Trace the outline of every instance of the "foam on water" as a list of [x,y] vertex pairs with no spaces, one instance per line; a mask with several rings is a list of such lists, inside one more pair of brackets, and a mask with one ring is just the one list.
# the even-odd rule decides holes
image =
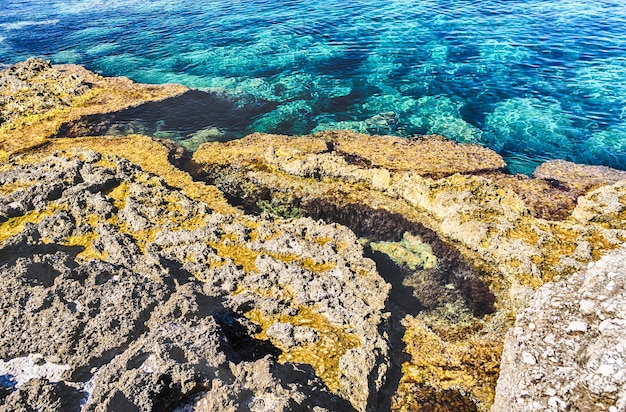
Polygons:
[[[0,20],[0,63],[11,63],[36,54],[60,63],[75,62],[106,75],[124,75],[137,81],[157,83],[174,82],[230,95],[237,107],[271,101],[265,113],[239,111],[247,130],[299,134],[333,128],[345,128],[372,133],[388,133],[404,136],[435,132],[462,142],[473,142],[493,147],[506,157],[514,171],[529,172],[542,159],[559,158],[625,169],[626,75],[626,4],[620,1],[484,0],[370,0],[354,3],[336,0],[236,1],[177,2],[173,0],[136,1],[120,0],[52,0],[43,5],[34,0],[8,0]],[[34,23],[25,25],[24,14]]]
[[59,19],[51,19],[53,20],[33,21],[29,20],[23,21],[19,21],[11,23],[6,23],[0,24],[0,28],[6,30],[18,30],[26,28],[33,26],[44,26],[55,25],[59,23]]

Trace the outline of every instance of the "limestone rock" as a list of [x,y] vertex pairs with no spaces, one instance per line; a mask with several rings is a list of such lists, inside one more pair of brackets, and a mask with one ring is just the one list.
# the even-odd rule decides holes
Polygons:
[[626,409],[626,351],[626,249],[622,248],[604,256],[596,262],[589,264],[588,268],[564,281],[546,284],[537,291],[530,306],[518,315],[515,326],[507,335],[502,356],[502,364],[496,390],[496,396],[492,411],[561,411],[570,410],[617,411]]
[[40,59],[30,59],[24,62],[18,63],[0,72],[0,161],[9,154],[35,146],[54,136],[64,124],[97,113],[106,113],[181,94],[189,89],[179,85],[144,85],[135,83],[126,78],[105,78],[76,65],[52,65],[48,62]]
[[554,160],[545,162],[534,171],[533,176],[537,178],[548,180],[556,180],[561,184],[573,189],[584,191],[603,185],[609,185],[626,179],[626,171],[617,170],[604,166],[594,166],[577,164],[561,160]]
[[[123,78],[104,78],[77,66],[53,66],[37,59],[11,67],[0,75],[2,111],[9,117],[0,126],[0,290],[0,360],[0,410],[64,409],[75,410],[299,410],[410,410],[415,409],[488,410],[493,401],[502,343],[515,314],[524,310],[541,284],[569,285],[566,280],[626,241],[626,205],[624,171],[553,161],[538,168],[533,177],[507,174],[502,158],[484,146],[455,144],[438,135],[404,139],[332,130],[298,138],[257,133],[235,142],[203,144],[190,160],[183,147],[142,136],[72,137],[95,133],[121,111],[174,96],[198,92],[174,85],[142,85]],[[620,323],[597,324],[598,301],[582,296],[579,313],[562,322],[560,331],[568,342],[620,328]],[[608,362],[599,363],[589,390],[608,390],[610,400],[618,399],[604,377],[616,369]],[[543,366],[543,354],[528,348],[516,355],[522,370]],[[395,114],[385,112],[367,121],[383,134],[396,126]],[[550,388],[547,400],[537,393],[535,401],[548,408],[561,408],[566,399]],[[30,95],[40,89],[42,98]]]
[[22,62],[18,63],[0,72],[0,124],[9,123],[22,116],[35,115],[40,114],[59,106],[70,106],[73,98],[87,92],[89,88],[83,77],[77,75],[53,70],[50,62],[40,59],[32,58]]
[[[500,346],[511,315],[523,310],[528,304],[536,288],[546,282],[566,278],[626,240],[625,205],[620,171],[603,168],[601,177],[588,184],[568,186],[552,167],[538,172],[542,177],[512,176],[502,170],[505,162],[494,152],[471,145],[460,145],[432,136],[421,139],[402,139],[386,136],[369,136],[347,131],[328,131],[295,138],[258,133],[237,141],[202,145],[193,157],[193,174],[213,183],[252,212],[309,216],[347,225],[377,254],[379,265],[397,264],[395,287],[411,288],[420,312],[409,313],[417,322],[406,321],[405,336],[418,336],[420,321],[444,347],[456,348],[458,355],[439,358],[418,345],[406,345],[413,361],[403,366],[404,376],[394,406],[401,410],[417,398],[429,402],[450,389],[444,383],[451,370],[457,370],[462,359],[482,359],[468,367],[454,382],[465,393],[470,393],[477,410],[487,410],[493,399],[496,373],[492,367],[498,358]],[[595,167],[575,166],[577,176],[596,175],[599,171]],[[413,250],[402,243],[407,234],[426,245]],[[446,392],[450,398],[461,403],[458,393]],[[457,339],[479,343],[466,346],[458,344]]]
[[[355,236],[343,226],[321,224],[310,219],[277,222],[237,214],[223,215],[169,187],[164,180],[119,157],[77,149],[44,157],[26,155],[4,164],[0,173],[0,278],[0,307],[4,314],[0,322],[0,358],[10,363],[26,354],[38,354],[44,364],[51,362],[64,369],[61,378],[32,365],[31,376],[13,376],[10,368],[0,363],[0,375],[22,380],[11,394],[4,394],[0,404],[11,410],[30,407],[56,409],[61,386],[78,396],[67,400],[75,410],[168,410],[193,400],[198,404],[261,410],[286,410],[317,407],[327,410],[371,410],[388,367],[388,345],[381,333],[386,321],[385,307],[389,286],[379,277],[373,262],[365,258]],[[32,377],[42,378],[39,399],[26,392]]]

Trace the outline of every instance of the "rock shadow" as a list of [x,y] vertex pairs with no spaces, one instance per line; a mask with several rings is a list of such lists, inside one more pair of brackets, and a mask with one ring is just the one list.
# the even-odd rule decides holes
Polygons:
[[263,358],[268,355],[276,358],[282,354],[281,350],[273,345],[269,340],[260,340],[253,337],[255,330],[250,330],[255,327],[244,317],[230,311],[226,311],[213,315],[215,320],[221,327],[226,337],[231,348],[236,352],[239,357],[238,362],[243,361],[252,362]]

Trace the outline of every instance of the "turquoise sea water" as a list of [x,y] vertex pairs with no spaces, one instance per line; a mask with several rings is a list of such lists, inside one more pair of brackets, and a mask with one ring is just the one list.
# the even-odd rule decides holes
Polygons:
[[[233,102],[246,132],[261,131],[300,134],[334,128],[408,136],[435,132],[462,142],[477,142],[493,148],[505,157],[513,171],[530,172],[542,160],[557,158],[626,169],[626,1],[589,0],[366,0],[355,2],[332,0],[285,1],[63,0],[2,0],[0,7],[0,63],[10,64],[36,54],[58,63],[78,63],[105,75],[123,75],[141,82],[175,82],[224,94]],[[198,136],[208,139],[227,131],[216,118],[214,128]]]

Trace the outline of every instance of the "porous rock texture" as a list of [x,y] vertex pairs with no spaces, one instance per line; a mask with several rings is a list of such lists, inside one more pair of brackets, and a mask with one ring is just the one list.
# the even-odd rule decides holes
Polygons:
[[88,115],[117,111],[151,101],[158,101],[186,92],[187,88],[180,85],[145,85],[135,83],[124,77],[105,78],[76,65],[51,65],[49,61],[38,59],[30,59],[0,71],[0,160],[4,160],[10,154],[42,144],[50,137],[56,134],[63,124]]
[[545,284],[537,291],[529,307],[517,316],[515,327],[508,332],[504,345],[501,368],[493,411],[622,411],[626,409],[626,248],[621,248],[588,265],[587,269],[562,281]]
[[[178,85],[144,86],[123,78],[103,78],[77,66],[55,66],[33,60],[0,73],[0,84],[14,84],[21,75],[24,87],[1,90],[5,122],[0,125],[0,266],[3,315],[0,360],[0,410],[312,410],[488,411],[494,400],[504,336],[541,285],[561,284],[626,241],[626,182],[623,171],[559,161],[546,162],[531,177],[509,174],[501,157],[485,147],[457,144],[437,135],[404,139],[333,130],[300,137],[254,134],[236,142],[204,144],[192,157],[180,146],[141,135],[89,137],[102,128],[101,120],[143,103],[158,101],[161,109],[187,89]],[[68,86],[63,98],[50,97],[53,107],[26,103],[36,90],[54,90],[58,81]],[[574,320],[568,333],[577,334],[593,323]],[[43,110],[12,111],[19,105]],[[607,386],[607,399],[617,399]]]
[[[362,249],[351,232],[342,226],[321,224],[308,219],[281,222],[216,213],[205,204],[193,201],[128,160],[78,149],[43,157],[22,156],[4,164],[0,173],[0,278],[0,304],[3,314],[0,325],[0,375],[18,387],[12,394],[3,393],[0,410],[56,410],[61,398],[68,410],[168,410],[192,401],[201,410],[287,410],[302,409],[364,411],[373,406],[387,368],[388,347],[381,333],[386,317],[383,311],[389,287],[378,275],[373,262],[362,257]],[[36,353],[39,365],[48,364],[64,368],[62,379],[56,381],[45,371],[33,382],[10,369],[12,364]],[[60,396],[69,391],[74,397]]]
[[89,89],[83,78],[74,74],[53,70],[50,62],[39,59],[32,58],[11,66],[0,75],[0,124],[12,122],[23,116],[40,114],[60,106],[70,106],[72,98],[86,93]]
[[[369,136],[347,131],[329,131],[296,138],[256,133],[238,141],[204,144],[193,154],[193,174],[215,185],[249,210],[292,216],[305,215],[348,225],[376,253],[383,254],[400,266],[401,286],[412,288],[417,312],[406,311],[404,341],[410,360],[404,363],[400,387],[391,406],[397,410],[426,410],[434,404],[454,410],[487,410],[492,403],[503,337],[512,317],[527,306],[536,288],[546,282],[566,278],[626,240],[626,194],[622,172],[607,168],[587,167],[556,161],[538,171],[538,177],[513,176],[504,171],[505,162],[494,151],[475,145],[459,145],[436,135],[409,139],[386,136]],[[574,183],[565,183],[566,170],[574,170]]]

